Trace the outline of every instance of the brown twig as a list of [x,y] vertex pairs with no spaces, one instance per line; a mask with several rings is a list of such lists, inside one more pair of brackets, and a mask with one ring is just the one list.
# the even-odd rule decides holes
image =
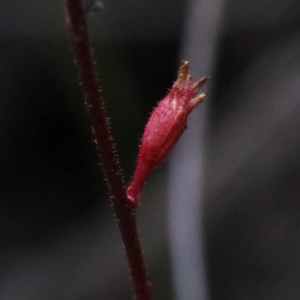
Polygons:
[[65,0],[66,6],[66,11],[67,25],[78,69],[79,74],[85,97],[85,103],[90,119],[93,131],[97,144],[97,148],[106,180],[112,200],[112,204],[127,256],[130,269],[136,297],[139,300],[150,300],[152,297],[149,283],[136,226],[136,213],[135,209],[129,206],[124,183],[116,152],[115,152],[109,125],[105,111],[102,93],[99,87],[99,80],[94,65],[89,37],[88,35],[86,17],[83,10],[81,0]]

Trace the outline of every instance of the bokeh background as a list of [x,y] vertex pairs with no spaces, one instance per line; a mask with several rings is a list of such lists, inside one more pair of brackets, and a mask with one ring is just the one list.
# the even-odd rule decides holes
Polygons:
[[[175,79],[178,67],[183,59],[190,60],[192,76],[196,79],[208,74],[212,79],[205,89],[208,94],[207,100],[190,116],[188,128],[166,163],[152,174],[148,180],[138,218],[142,242],[153,285],[155,299],[224,300],[299,299],[300,293],[300,2],[296,0],[243,0],[129,1],[103,0],[103,9],[89,18],[95,54],[117,147],[126,179],[128,183],[134,170],[139,142],[147,119],[156,102],[163,98]],[[0,1],[0,271],[0,299],[5,300],[57,300],[132,299],[128,269],[94,147],[65,27],[63,0]]]

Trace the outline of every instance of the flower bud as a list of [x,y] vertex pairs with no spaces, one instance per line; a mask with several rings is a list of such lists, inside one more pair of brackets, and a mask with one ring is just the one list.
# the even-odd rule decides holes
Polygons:
[[196,95],[201,87],[207,82],[208,77],[202,78],[195,83],[192,82],[189,70],[189,64],[186,60],[179,70],[177,79],[169,93],[158,105],[153,112],[146,126],[142,140],[138,157],[138,161],[132,182],[127,190],[127,196],[130,203],[135,206],[139,203],[141,191],[145,182],[146,178],[151,171],[164,161],[186,128],[187,124],[187,118],[190,112],[199,105],[204,98],[205,94]]

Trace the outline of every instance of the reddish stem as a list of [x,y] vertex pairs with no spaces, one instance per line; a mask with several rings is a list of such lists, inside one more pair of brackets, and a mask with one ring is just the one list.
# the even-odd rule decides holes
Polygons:
[[90,119],[94,135],[97,142],[97,147],[106,180],[112,200],[112,204],[124,245],[130,269],[137,300],[152,300],[151,292],[136,226],[136,213],[135,209],[129,206],[124,183],[116,152],[115,152],[109,125],[106,115],[102,93],[99,87],[99,80],[94,65],[90,42],[87,29],[86,17],[83,10],[81,0],[65,0],[66,6],[66,11],[67,25],[78,69],[79,74],[85,97],[85,103]]

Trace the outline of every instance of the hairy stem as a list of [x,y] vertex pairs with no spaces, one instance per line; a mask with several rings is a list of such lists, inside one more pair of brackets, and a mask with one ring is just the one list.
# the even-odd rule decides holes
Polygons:
[[97,73],[95,69],[87,27],[86,17],[83,10],[81,0],[65,0],[66,6],[66,11],[67,25],[78,69],[79,74],[85,97],[85,103],[90,119],[93,131],[97,144],[97,149],[112,200],[112,204],[127,256],[130,269],[136,297],[139,300],[150,300],[152,297],[149,283],[136,226],[136,213],[135,209],[129,206],[124,183],[116,152],[115,152],[109,125],[105,111],[102,93],[99,84]]

